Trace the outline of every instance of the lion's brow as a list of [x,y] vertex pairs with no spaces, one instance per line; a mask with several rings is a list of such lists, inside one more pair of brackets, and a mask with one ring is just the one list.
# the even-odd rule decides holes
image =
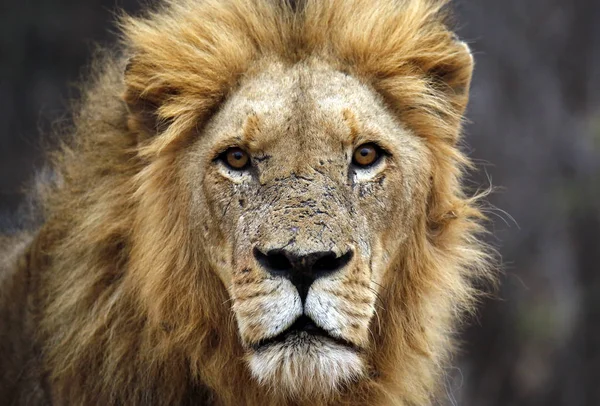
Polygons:
[[260,123],[261,125],[260,119],[257,114],[253,113],[248,116],[244,125],[243,130],[243,134],[242,138],[245,144],[250,144],[256,142],[256,137],[260,131]]

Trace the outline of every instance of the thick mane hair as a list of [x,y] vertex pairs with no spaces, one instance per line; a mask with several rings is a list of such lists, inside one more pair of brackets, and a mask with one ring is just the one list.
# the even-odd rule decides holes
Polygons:
[[41,190],[45,220],[29,250],[29,262],[40,270],[31,276],[36,292],[31,299],[37,346],[43,357],[42,376],[55,404],[152,405],[194,404],[257,405],[287,405],[286,392],[255,384],[245,365],[225,287],[202,258],[209,247],[200,247],[186,225],[187,187],[176,170],[180,152],[235,90],[241,80],[267,59],[292,64],[314,57],[360,80],[381,95],[397,119],[426,141],[434,163],[427,214],[394,265],[402,270],[380,294],[380,310],[372,328],[372,370],[369,378],[342,390],[331,399],[293,401],[289,404],[394,405],[425,405],[431,402],[452,352],[455,330],[464,313],[472,311],[478,294],[473,281],[488,277],[489,254],[479,238],[483,216],[474,199],[463,194],[461,179],[470,162],[457,146],[468,95],[470,55],[447,28],[447,0],[301,0],[290,2],[271,0],[169,0],[142,16],[119,18],[123,36],[118,50],[99,58],[74,119],[74,125],[51,158],[57,181]]

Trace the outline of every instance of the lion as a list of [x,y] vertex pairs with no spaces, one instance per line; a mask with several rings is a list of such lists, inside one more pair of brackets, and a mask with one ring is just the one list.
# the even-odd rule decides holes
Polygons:
[[38,187],[41,223],[2,239],[0,286],[0,367],[3,372],[0,397],[10,404],[45,405],[428,405],[435,401],[455,345],[455,332],[479,298],[478,282],[490,276],[490,255],[482,239],[485,221],[476,199],[465,194],[462,178],[471,163],[458,147],[474,62],[469,47],[455,36],[448,26],[447,1],[421,0],[169,0],[140,17],[121,17],[122,43],[98,58],[69,131],[50,155],[52,176]]

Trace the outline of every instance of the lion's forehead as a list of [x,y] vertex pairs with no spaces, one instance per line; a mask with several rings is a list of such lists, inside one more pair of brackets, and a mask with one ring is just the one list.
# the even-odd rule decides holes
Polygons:
[[[233,93],[215,120],[235,122],[238,127],[244,127],[248,117],[252,116],[258,119],[261,131],[256,135],[263,144],[271,144],[285,137],[286,147],[291,153],[296,149],[289,149],[291,143],[310,137],[312,142],[322,144],[332,140],[337,143],[340,139],[349,138],[351,132],[344,117],[350,112],[367,127],[380,129],[382,133],[396,133],[402,129],[387,111],[378,94],[354,77],[334,69],[323,63],[311,61],[284,67],[277,63],[266,64],[253,74],[243,80],[238,90]],[[216,128],[224,128],[221,124]],[[289,133],[295,129],[294,134]]]

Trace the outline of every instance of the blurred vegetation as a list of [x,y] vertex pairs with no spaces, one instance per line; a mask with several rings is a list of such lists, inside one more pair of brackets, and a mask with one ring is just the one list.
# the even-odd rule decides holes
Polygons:
[[[490,242],[498,247],[503,259],[502,283],[496,298],[486,301],[480,315],[465,332],[462,356],[457,361],[459,368],[449,370],[446,404],[474,406],[600,406],[600,233],[600,25],[600,0],[503,0],[455,0],[460,35],[470,43],[477,63],[468,117],[472,123],[466,127],[468,152],[481,169],[473,178],[474,184],[486,186],[490,181],[501,189],[490,198],[497,209],[492,214],[494,235]],[[53,122],[67,120],[68,99],[77,93],[74,85],[97,44],[110,44],[114,39],[113,12],[118,6],[134,13],[143,1],[125,0],[33,0],[0,4],[0,223],[13,215],[22,198],[21,187],[41,161],[40,134],[48,134]]]
[[468,143],[477,162],[483,162],[484,175],[475,175],[480,183],[489,178],[502,189],[491,198],[492,203],[515,218],[518,227],[499,212],[494,220],[495,240],[502,255],[504,272],[498,299],[487,302],[478,321],[467,331],[460,375],[452,383],[459,405],[544,405],[585,406],[600,405],[600,388],[596,383],[600,373],[600,276],[597,271],[600,260],[600,93],[600,24],[600,1],[517,0],[464,0],[457,3],[462,36],[471,39],[477,65],[474,79],[469,116],[473,124],[467,128]]

